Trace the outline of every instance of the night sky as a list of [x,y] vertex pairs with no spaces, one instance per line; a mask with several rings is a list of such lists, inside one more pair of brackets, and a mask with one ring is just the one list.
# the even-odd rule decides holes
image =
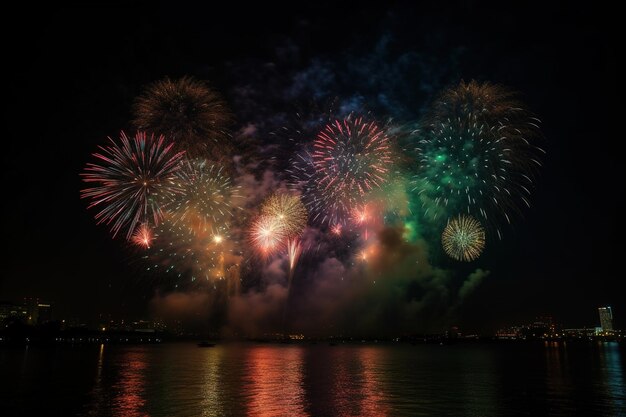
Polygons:
[[442,7],[433,2],[418,6],[399,3],[368,5],[359,3],[274,6],[258,3],[253,7],[226,1],[219,10],[180,2],[100,2],[86,7],[78,2],[52,8],[22,11],[6,18],[18,22],[19,32],[3,30],[8,110],[4,125],[2,233],[4,241],[0,300],[15,300],[31,295],[53,303],[57,318],[93,318],[102,312],[118,317],[147,317],[155,290],[148,278],[138,273],[137,258],[119,240],[112,240],[106,227],[96,225],[78,191],[83,187],[79,174],[98,144],[130,127],[132,102],[146,84],[162,78],[190,75],[209,80],[232,107],[239,129],[253,123],[262,134],[280,126],[281,117],[312,101],[336,100],[363,105],[378,116],[407,122],[417,119],[439,90],[464,78],[500,83],[520,92],[524,102],[541,120],[547,154],[530,210],[507,231],[503,240],[490,245],[477,266],[492,271],[454,313],[462,329],[489,332],[502,325],[531,321],[536,315],[549,314],[568,327],[596,325],[599,305],[612,305],[618,329],[626,325],[626,298],[620,292],[624,249],[624,168],[621,144],[624,104],[622,100],[618,14],[597,5],[489,5],[468,1]]

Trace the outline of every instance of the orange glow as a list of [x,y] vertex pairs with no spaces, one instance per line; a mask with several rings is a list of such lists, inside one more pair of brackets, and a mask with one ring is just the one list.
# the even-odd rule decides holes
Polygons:
[[145,351],[139,350],[128,351],[120,362],[120,378],[113,388],[119,394],[112,399],[111,408],[114,412],[113,416],[128,417],[142,417],[148,415],[143,409],[145,405],[145,394],[144,390],[145,384],[145,373],[147,365]]
[[249,375],[242,388],[243,392],[249,393],[248,408],[248,415],[264,417],[283,415],[288,416],[297,416],[306,415],[304,404],[304,392],[302,379],[303,353],[302,349],[296,346],[284,347],[286,348],[262,347],[251,349],[246,361],[246,367],[250,370]]

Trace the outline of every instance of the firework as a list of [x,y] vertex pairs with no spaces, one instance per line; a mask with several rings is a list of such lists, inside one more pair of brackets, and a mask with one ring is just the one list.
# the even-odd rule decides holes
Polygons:
[[334,224],[330,229],[332,234],[336,235],[337,236],[341,236],[342,232],[342,225],[340,224]]
[[149,225],[145,224],[140,224],[137,228],[133,234],[131,239],[134,244],[141,247],[149,249],[154,239],[152,230]]
[[238,208],[235,203],[239,201],[238,188],[232,185],[231,180],[222,167],[210,163],[205,160],[185,160],[176,174],[175,183],[180,192],[173,195],[167,204],[167,208],[171,212],[174,223],[183,223],[188,225],[191,230],[206,230],[217,225],[228,224],[232,217],[234,209]]
[[365,240],[368,240],[369,230],[368,223],[371,219],[372,215],[371,217],[370,209],[367,204],[363,204],[355,207],[352,214],[352,219],[355,224],[359,226],[364,227],[364,236]]
[[93,154],[99,163],[88,163],[84,171],[81,175],[84,182],[96,185],[81,191],[81,197],[90,199],[89,208],[96,207],[101,209],[95,216],[99,223],[110,225],[114,238],[122,228],[128,227],[127,238],[131,239],[133,233],[139,223],[149,223],[158,224],[163,216],[161,201],[177,192],[173,180],[183,153],[173,153],[172,148],[173,144],[167,144],[163,136],[156,138],[140,132],[131,140],[122,131],[119,143],[109,137],[110,145],[100,147],[100,152]]
[[160,272],[165,278],[170,277],[177,285],[185,280],[194,281],[201,280],[210,281],[223,278],[225,269],[224,258],[225,252],[230,252],[232,247],[227,228],[214,227],[198,230],[191,230],[184,224],[167,219],[154,229],[155,241],[148,252],[143,257],[147,265],[146,270],[153,272]]
[[262,216],[274,217],[281,224],[285,237],[292,238],[298,236],[302,233],[306,225],[308,217],[308,213],[306,208],[298,196],[282,193],[276,193],[265,200],[261,209]]
[[289,281],[291,282],[295,268],[302,250],[301,245],[299,239],[288,239],[287,244],[287,250],[289,261],[289,270],[290,272],[289,277]]
[[196,156],[217,155],[223,154],[224,148],[227,144],[228,134],[226,130],[231,122],[231,116],[220,96],[212,90],[203,82],[190,77],[184,77],[177,80],[164,79],[156,82],[149,86],[141,96],[137,98],[134,107],[135,118],[134,123],[139,129],[164,135],[176,141],[178,149],[186,151],[188,155]]
[[460,215],[450,220],[442,233],[442,244],[445,252],[452,258],[460,261],[464,261],[468,262],[476,259],[480,256],[485,244],[485,232],[479,221],[470,216],[464,215]]
[[482,84],[471,81],[445,91],[434,104],[429,123],[423,131],[419,132],[421,138],[417,150],[420,155],[419,173],[413,178],[413,190],[418,192],[425,214],[434,218],[440,217],[449,218],[448,213],[461,211],[479,217],[495,225],[501,216],[510,223],[510,212],[518,212],[522,206],[530,206],[529,198],[532,187],[532,177],[540,163],[538,157],[543,151],[532,143],[538,135],[538,120],[530,116],[515,99],[513,94],[505,88],[486,83]]
[[284,244],[287,235],[284,226],[284,222],[275,216],[261,215],[254,221],[250,230],[250,239],[257,249],[263,254],[267,256],[279,249],[282,244]]
[[380,188],[387,180],[392,159],[391,145],[387,133],[374,122],[365,121],[362,117],[351,116],[341,120],[335,120],[324,127],[318,134],[312,145],[312,150],[299,154],[294,163],[293,176],[302,182],[308,207],[315,213],[314,220],[318,220],[322,223],[345,223],[349,218],[354,207],[363,201],[372,190]]

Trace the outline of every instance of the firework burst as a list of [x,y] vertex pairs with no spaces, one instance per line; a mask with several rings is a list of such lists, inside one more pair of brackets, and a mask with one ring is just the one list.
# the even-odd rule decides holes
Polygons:
[[284,226],[284,223],[278,218],[274,216],[260,215],[253,223],[250,232],[250,239],[259,252],[266,256],[268,256],[280,248],[284,243],[287,236]]
[[452,258],[461,261],[469,262],[478,258],[485,246],[485,232],[479,221],[470,216],[464,215],[459,216],[450,220],[442,233],[442,244],[445,252]]
[[392,153],[389,137],[385,129],[381,129],[375,122],[365,120],[361,117],[350,116],[327,124],[318,134],[312,145],[312,149],[299,155],[294,162],[293,174],[303,185],[307,205],[311,211],[315,212],[314,219],[328,224],[345,223],[350,218],[353,208],[358,204],[363,202],[371,191],[380,187],[387,181],[392,160]]
[[233,251],[227,228],[213,227],[192,231],[185,224],[175,223],[171,219],[167,219],[154,229],[155,241],[150,250],[143,258],[146,262],[148,271],[160,273],[164,276],[177,284],[184,283],[186,279],[191,282],[199,280],[210,281],[223,278],[225,273],[225,255]]
[[203,231],[218,225],[226,225],[231,221],[234,209],[241,209],[236,203],[240,200],[239,187],[233,186],[230,178],[224,171],[223,167],[211,164],[205,160],[185,160],[176,174],[175,183],[180,192],[172,195],[166,206],[172,215],[173,223],[180,223],[187,224],[192,231],[198,230]]
[[135,118],[134,123],[139,129],[164,135],[176,141],[178,149],[185,150],[189,156],[213,156],[222,155],[228,142],[228,137],[227,129],[232,119],[230,113],[218,93],[212,90],[203,82],[190,77],[184,77],[177,80],[164,79],[156,82],[149,86],[142,95],[137,98],[134,107]]
[[95,216],[99,223],[110,225],[114,238],[122,228],[127,228],[127,239],[131,238],[138,224],[143,223],[158,224],[163,217],[162,200],[175,194],[177,190],[173,180],[183,153],[173,153],[172,148],[173,144],[167,144],[163,136],[156,138],[140,132],[131,140],[122,131],[119,143],[110,138],[109,146],[100,146],[100,151],[93,155],[99,162],[89,163],[81,175],[84,182],[95,186],[81,190],[81,197],[90,199],[89,208],[96,207],[101,209]]
[[133,234],[131,241],[136,245],[144,248],[149,249],[154,239],[152,230],[149,225],[145,224],[140,224],[137,228]]
[[510,224],[512,212],[519,212],[522,206],[530,206],[529,197],[531,193],[533,174],[540,165],[539,155],[544,152],[531,142],[538,136],[538,120],[530,116],[514,98],[514,94],[504,88],[487,83],[480,84],[473,81],[445,91],[434,104],[429,123],[419,134],[421,138],[417,150],[420,155],[418,173],[412,180],[412,190],[418,192],[426,215],[436,218],[440,216],[445,219],[449,217],[448,213],[462,211],[494,224],[502,217]]
[[301,235],[307,223],[308,213],[306,208],[298,196],[282,193],[276,193],[265,200],[261,208],[261,213],[263,216],[274,217],[282,226],[283,232],[286,237],[291,238]]

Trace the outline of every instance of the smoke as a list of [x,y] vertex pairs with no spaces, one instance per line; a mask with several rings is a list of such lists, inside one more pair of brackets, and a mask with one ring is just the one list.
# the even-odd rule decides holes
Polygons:
[[[280,332],[302,332],[312,336],[344,335],[358,337],[441,331],[454,319],[454,309],[475,290],[489,272],[479,268],[460,283],[456,271],[438,266],[441,254],[437,244],[441,231],[414,216],[415,203],[406,192],[408,185],[400,174],[373,198],[383,198],[387,209],[365,225],[342,230],[340,237],[322,226],[308,226],[301,237],[303,252],[294,272],[291,292],[287,291],[288,261],[285,252],[268,259],[257,259],[246,242],[246,226],[262,201],[274,191],[287,189],[286,167],[293,154],[296,141],[276,131],[288,131],[302,141],[311,141],[310,130],[318,127],[318,113],[294,111],[297,106],[313,109],[321,103],[335,100],[334,107],[338,114],[370,110],[386,120],[414,120],[420,116],[434,93],[449,82],[456,70],[454,66],[463,50],[454,50],[450,57],[428,56],[414,49],[400,47],[388,30],[383,33],[370,47],[347,50],[341,57],[302,59],[298,40],[288,39],[275,48],[275,56],[265,61],[247,60],[228,64],[234,87],[228,94],[241,125],[234,138],[238,150],[234,158],[235,184],[240,187],[244,210],[230,232],[238,239],[244,261],[229,278],[241,284],[237,292],[210,309],[203,304],[213,302],[215,295],[185,294],[158,295],[152,302],[155,311],[180,317],[196,317],[200,314],[220,315],[222,334],[255,337]],[[293,132],[286,127],[297,112],[297,125]]]
[[430,265],[427,244],[422,240],[412,243],[405,241],[402,228],[382,228],[371,236],[368,241],[356,239],[353,243],[361,247],[348,256],[337,248],[346,242],[334,242],[318,229],[308,227],[303,240],[309,249],[304,255],[302,264],[297,267],[291,295],[287,293],[287,258],[280,256],[262,267],[260,284],[229,300],[226,333],[253,336],[279,332],[303,332],[311,336],[341,335],[354,337],[392,335],[401,333],[434,332],[446,325],[450,296],[451,272]]
[[223,334],[238,336],[255,337],[261,337],[269,333],[281,331],[281,313],[287,297],[287,290],[286,286],[279,284],[271,284],[261,290],[252,289],[246,293],[240,295],[231,299],[228,307],[228,323],[223,330]]
[[184,327],[187,331],[200,333],[206,331],[208,320],[210,317],[214,316],[213,311],[215,306],[214,301],[214,295],[205,291],[192,291],[190,292],[179,292],[167,294],[156,294],[151,301],[150,306],[153,316],[163,320],[170,325],[176,323],[184,323]]
[[461,302],[478,287],[484,278],[490,274],[490,271],[488,271],[478,268],[475,272],[471,273],[468,277],[463,283],[458,293],[458,297]]

